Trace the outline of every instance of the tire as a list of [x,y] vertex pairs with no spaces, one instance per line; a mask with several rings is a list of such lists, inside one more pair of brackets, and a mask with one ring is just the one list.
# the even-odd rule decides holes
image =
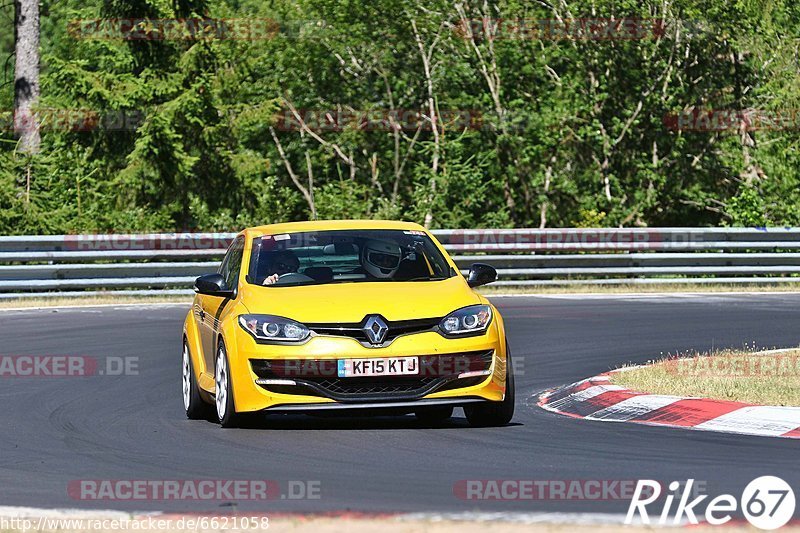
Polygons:
[[452,417],[454,409],[452,406],[438,406],[434,407],[429,407],[421,409],[415,411],[415,415],[418,420],[426,424],[436,424],[441,423]]
[[233,389],[229,371],[229,363],[224,343],[220,340],[215,359],[215,403],[217,418],[220,424],[224,428],[229,428],[238,427],[240,420],[240,416],[236,414],[233,396]]
[[513,417],[515,404],[515,382],[510,350],[507,346],[506,372],[507,378],[505,395],[504,400],[497,402],[485,402],[478,404],[464,406],[464,411],[470,425],[474,427],[495,427],[507,425]]
[[183,348],[182,375],[182,392],[184,408],[187,418],[194,420],[203,419],[207,419],[211,412],[210,405],[202,399],[194,371],[188,345],[185,341]]

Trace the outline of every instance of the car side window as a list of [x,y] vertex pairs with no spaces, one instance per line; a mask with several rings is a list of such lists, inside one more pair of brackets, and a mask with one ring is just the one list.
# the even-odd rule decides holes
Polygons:
[[238,279],[241,268],[244,248],[244,238],[240,236],[231,245],[221,265],[219,272],[226,281],[226,285],[230,288],[235,288],[238,283]]

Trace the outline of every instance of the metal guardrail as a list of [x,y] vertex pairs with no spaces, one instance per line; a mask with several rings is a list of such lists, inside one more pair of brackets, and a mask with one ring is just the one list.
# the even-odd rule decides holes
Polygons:
[[[496,285],[522,286],[591,284],[706,283],[773,283],[800,282],[800,228],[635,228],[631,229],[583,229],[437,230],[433,232],[464,272],[477,260],[497,267],[500,279]],[[234,233],[179,233],[171,234],[115,235],[0,236],[0,298],[43,296],[99,295],[106,292],[146,294],[167,291],[171,294],[189,294],[195,277],[215,270]]]

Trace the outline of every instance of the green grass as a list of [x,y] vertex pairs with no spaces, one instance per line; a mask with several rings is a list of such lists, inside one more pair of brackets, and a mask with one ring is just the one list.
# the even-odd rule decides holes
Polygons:
[[611,382],[639,392],[688,397],[696,397],[735,401],[763,405],[790,406],[800,406],[800,349],[790,351],[773,354],[763,354],[739,351],[725,351],[709,354],[696,354],[692,356],[661,360],[644,367],[613,373]]

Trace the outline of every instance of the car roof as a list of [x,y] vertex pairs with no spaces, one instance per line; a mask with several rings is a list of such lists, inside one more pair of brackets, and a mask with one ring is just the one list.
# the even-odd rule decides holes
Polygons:
[[426,231],[423,227],[417,223],[409,222],[382,220],[322,220],[320,221],[314,221],[292,222],[266,225],[249,228],[245,231],[253,236],[312,231],[339,230],[370,229],[399,230],[409,230]]

